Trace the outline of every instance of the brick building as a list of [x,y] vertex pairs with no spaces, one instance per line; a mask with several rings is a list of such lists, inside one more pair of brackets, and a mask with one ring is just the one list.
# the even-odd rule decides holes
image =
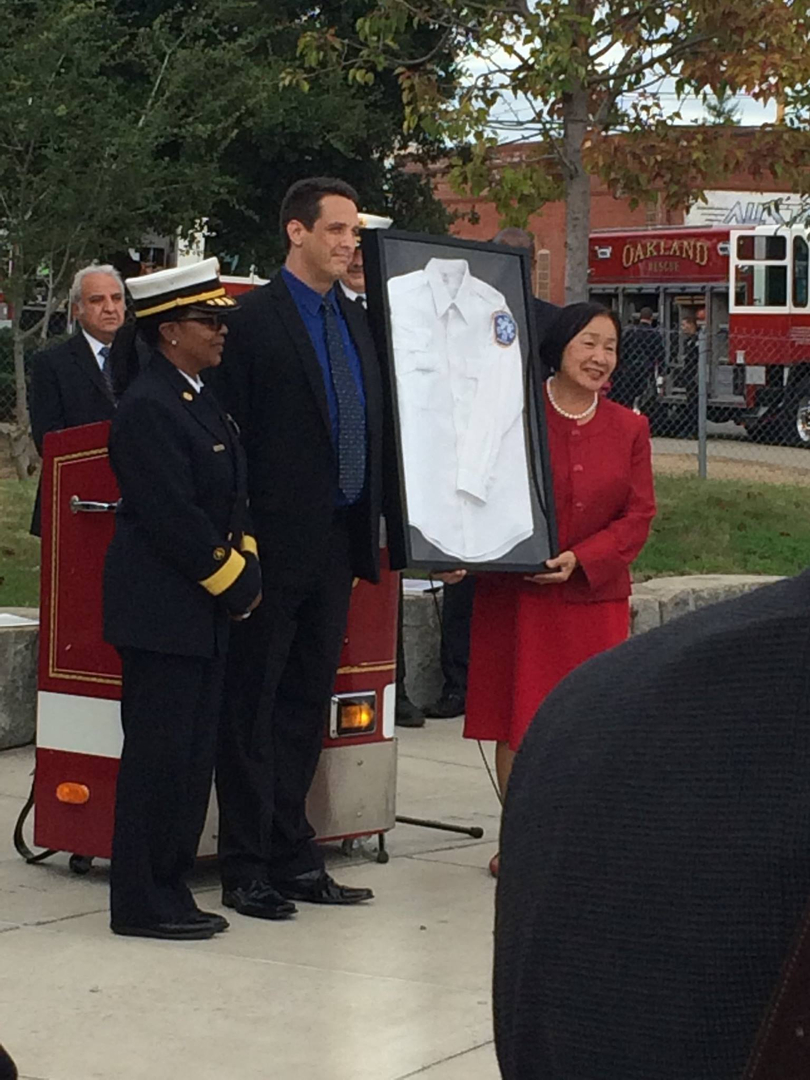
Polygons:
[[[538,254],[536,291],[539,296],[557,303],[564,303],[565,229],[565,204],[560,201],[548,203],[530,219],[529,228],[535,237]],[[669,211],[660,198],[631,210],[628,199],[614,198],[600,179],[593,177],[591,184],[591,229],[646,227],[657,225],[675,225],[684,223],[685,210]],[[455,222],[450,230],[455,236],[489,241],[501,227],[495,205],[473,196],[457,195],[441,172],[437,172],[433,188],[448,210],[464,215],[474,210],[478,221],[473,225],[466,216]],[[756,181],[746,173],[734,173],[720,181],[712,181],[712,190],[740,192],[742,196],[762,190],[762,179]],[[517,154],[530,154],[535,148],[527,144],[522,148],[512,146],[501,148],[501,154],[508,155],[512,165]],[[789,192],[791,187],[770,176],[767,185],[767,192]],[[740,138],[748,138],[750,129],[739,128]]]

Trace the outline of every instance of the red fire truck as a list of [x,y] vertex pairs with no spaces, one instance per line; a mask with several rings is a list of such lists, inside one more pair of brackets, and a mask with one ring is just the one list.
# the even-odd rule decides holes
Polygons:
[[744,426],[753,438],[810,446],[810,299],[808,295],[808,227],[770,224],[748,228],[663,227],[640,230],[605,230],[590,236],[589,285],[591,298],[616,309],[624,326],[645,306],[658,313],[658,322],[667,347],[667,362],[640,397],[639,406],[650,415],[654,430],[686,430],[696,415],[697,382],[684,359],[684,338],[678,331],[684,318],[696,319],[707,351],[707,419],[716,422],[733,421]]

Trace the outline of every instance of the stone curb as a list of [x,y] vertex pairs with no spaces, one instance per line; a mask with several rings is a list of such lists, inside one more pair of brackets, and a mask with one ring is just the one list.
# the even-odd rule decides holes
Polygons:
[[[721,575],[717,574],[659,578],[636,584],[631,599],[631,634],[635,635],[661,626],[673,619],[710,604],[733,598],[759,587],[778,581],[780,577],[752,575]],[[421,708],[435,700],[441,691],[442,677],[439,659],[440,629],[432,596],[424,593],[410,594],[406,592],[403,618],[406,662],[406,685],[410,699]]]
[[[631,634],[642,633],[704,606],[740,595],[780,578],[751,575],[697,575],[685,577],[660,578],[635,585],[631,602]],[[32,742],[35,733],[38,626],[0,627],[0,751]],[[437,699],[442,689],[442,675],[439,656],[441,595],[406,592],[403,616],[406,686],[411,700],[421,707]],[[3,609],[9,613],[37,619],[38,613],[31,609]]]
[[[38,625],[0,626],[0,751],[24,745],[32,741],[35,733],[38,645]],[[3,613],[17,615],[27,618],[38,619],[38,612],[34,609],[10,608],[3,609]]]

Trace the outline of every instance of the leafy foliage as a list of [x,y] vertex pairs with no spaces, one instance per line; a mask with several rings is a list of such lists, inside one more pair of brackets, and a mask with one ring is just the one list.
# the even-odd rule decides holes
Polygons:
[[[299,51],[314,86],[313,70],[342,71],[365,82],[393,69],[400,80],[407,131],[424,130],[468,151],[455,159],[452,176],[457,186],[494,198],[505,221],[519,224],[562,189],[568,202],[568,246],[567,289],[570,300],[583,296],[587,287],[586,243],[589,224],[589,174],[598,173],[615,189],[630,190],[635,199],[653,199],[660,188],[668,205],[686,206],[731,165],[749,166],[763,161],[757,139],[733,143],[733,132],[715,128],[704,140],[675,126],[681,116],[663,108],[662,90],[673,87],[678,97],[745,93],[759,101],[782,100],[803,138],[790,138],[777,156],[782,172],[799,186],[806,183],[805,165],[810,138],[797,119],[807,104],[810,64],[808,45],[808,0],[752,0],[744,5],[735,0],[602,0],[486,0],[478,2],[379,0],[374,11],[357,23],[354,35],[323,34],[314,28],[302,34]],[[431,27],[467,70],[450,96],[430,57],[417,59],[401,39],[406,29]],[[504,138],[537,144],[528,156],[528,168],[503,167],[491,150]]]

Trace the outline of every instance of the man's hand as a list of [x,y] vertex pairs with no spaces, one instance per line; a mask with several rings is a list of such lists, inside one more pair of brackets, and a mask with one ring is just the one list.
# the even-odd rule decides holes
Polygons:
[[457,584],[463,580],[467,575],[467,571],[462,569],[450,572],[438,572],[433,575],[436,578],[440,580],[446,585],[452,585]]
[[568,580],[578,565],[578,561],[574,552],[569,550],[562,553],[555,558],[546,560],[545,564],[552,572],[528,576],[524,579],[530,582],[541,585],[562,583]]

